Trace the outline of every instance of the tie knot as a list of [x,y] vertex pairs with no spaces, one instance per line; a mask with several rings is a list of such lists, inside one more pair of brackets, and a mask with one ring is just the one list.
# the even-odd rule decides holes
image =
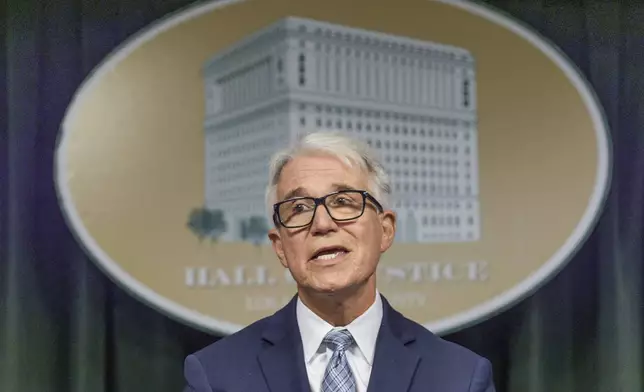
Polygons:
[[333,351],[341,350],[343,351],[353,344],[354,340],[350,332],[345,329],[340,330],[331,330],[324,338],[322,342],[332,347]]

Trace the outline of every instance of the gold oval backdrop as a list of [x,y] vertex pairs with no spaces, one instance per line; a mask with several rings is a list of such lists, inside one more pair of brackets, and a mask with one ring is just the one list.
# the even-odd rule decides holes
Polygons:
[[485,7],[464,2],[414,0],[388,1],[254,0],[212,3],[188,8],[155,24],[112,53],[81,87],[66,115],[57,156],[57,185],[68,222],[89,253],[112,279],[152,306],[195,327],[228,334],[280,308],[296,291],[291,278],[278,262],[264,237],[267,221],[248,221],[244,205],[261,211],[269,151],[282,147],[314,128],[343,128],[364,136],[389,161],[401,217],[401,240],[382,258],[378,289],[403,313],[441,335],[481,320],[529,295],[566,263],[593,228],[609,184],[610,156],[607,132],[600,108],[587,84],[557,50],[512,20]]

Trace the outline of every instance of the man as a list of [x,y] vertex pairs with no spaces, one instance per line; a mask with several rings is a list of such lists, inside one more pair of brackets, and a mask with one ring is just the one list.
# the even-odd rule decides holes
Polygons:
[[395,213],[388,209],[390,186],[386,172],[365,145],[339,133],[325,132],[307,135],[295,147],[276,154],[271,162],[267,201],[272,210],[275,227],[268,234],[280,263],[290,271],[297,284],[297,295],[281,310],[237,332],[186,358],[185,364],[186,390],[200,392],[405,392],[495,392],[489,361],[461,347],[443,340],[394,310],[376,288],[376,270],[380,257],[393,243],[396,227]]

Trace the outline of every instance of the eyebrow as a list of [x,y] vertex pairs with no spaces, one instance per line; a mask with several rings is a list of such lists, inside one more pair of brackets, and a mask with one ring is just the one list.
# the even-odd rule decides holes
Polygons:
[[357,188],[354,187],[343,183],[334,183],[333,185],[332,183],[332,188],[336,191],[352,190],[356,190]]
[[300,197],[306,195],[306,192],[303,187],[298,187],[288,192],[284,195],[283,200],[287,200],[296,197]]
[[[298,187],[288,192],[284,195],[283,200],[287,200],[296,197],[303,197],[310,196],[306,190],[302,187]],[[352,190],[356,190],[356,188],[352,186],[342,183],[333,183],[331,187],[333,190],[333,192],[337,191]]]

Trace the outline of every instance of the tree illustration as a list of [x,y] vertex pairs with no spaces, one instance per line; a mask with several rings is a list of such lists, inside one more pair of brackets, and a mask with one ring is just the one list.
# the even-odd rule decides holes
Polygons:
[[259,216],[253,216],[249,218],[247,226],[245,224],[246,237],[252,241],[258,247],[265,239],[267,235],[269,229],[267,225],[266,221],[263,217]]
[[241,221],[240,232],[240,236],[243,241],[244,241],[248,240],[249,236],[248,235],[248,225],[246,221],[244,220]]
[[200,242],[205,238],[206,234],[206,230],[208,223],[207,221],[208,217],[207,210],[200,208],[193,208],[190,213],[187,224],[188,228],[197,236]]
[[226,232],[227,227],[223,211],[219,210],[209,210],[205,208],[195,208],[190,213],[187,225],[192,232],[198,237],[199,241],[203,241],[205,238],[209,238],[213,242],[217,242],[220,237]]
[[222,235],[227,231],[227,226],[226,222],[224,218],[224,214],[222,210],[208,210],[209,215],[208,224],[209,222],[208,230],[206,235],[210,238],[212,242],[217,242]]

